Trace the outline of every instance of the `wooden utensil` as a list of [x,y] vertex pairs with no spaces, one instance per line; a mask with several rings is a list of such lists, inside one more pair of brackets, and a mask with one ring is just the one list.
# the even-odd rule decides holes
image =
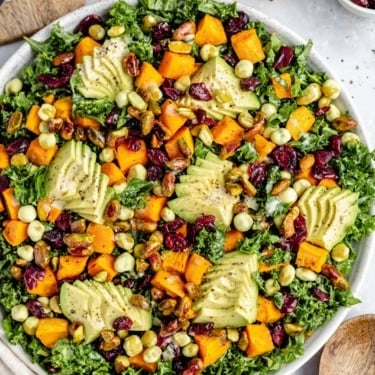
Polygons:
[[353,318],[344,322],[330,339],[325,346],[320,359],[319,375],[351,375],[356,374],[367,375],[371,375],[375,374],[375,315],[369,314]]
[[30,35],[63,15],[68,13],[84,5],[85,1],[83,0],[5,0],[0,7],[0,45],[16,40],[25,35]]

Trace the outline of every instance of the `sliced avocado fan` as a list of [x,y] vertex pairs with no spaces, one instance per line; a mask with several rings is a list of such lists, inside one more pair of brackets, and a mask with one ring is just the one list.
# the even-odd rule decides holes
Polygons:
[[77,90],[86,98],[99,99],[107,96],[113,102],[120,91],[128,92],[133,90],[133,78],[125,72],[122,66],[122,62],[123,58],[128,51],[127,45],[121,38],[113,38],[108,40],[100,47],[96,47],[92,56],[84,56],[82,63],[77,65],[77,68],[74,74],[80,78],[82,85],[77,86]]
[[113,188],[108,187],[109,177],[101,172],[101,167],[96,161],[97,156],[88,146],[79,141],[72,140],[64,143],[53,159],[48,168],[45,186],[47,196],[59,205],[76,213],[80,216],[96,223],[100,223],[104,222],[103,214],[106,206],[114,194]]
[[324,248],[330,250],[345,237],[347,229],[354,224],[358,213],[358,198],[359,194],[346,189],[341,189],[338,187],[327,188],[320,186],[311,186],[304,192],[297,203],[299,210],[306,220],[307,234],[307,241]]
[[120,317],[128,317],[132,322],[130,331],[146,331],[150,329],[152,325],[152,319],[151,310],[147,311],[131,304],[132,291],[129,289],[120,285],[115,285],[111,282],[100,283],[93,280],[89,280],[81,281],[77,280],[72,284],[65,282],[62,284],[60,294],[60,304],[63,314],[72,322],[78,322],[82,324],[84,328],[84,334],[86,343],[90,343],[99,337],[101,331],[105,329],[113,329],[113,324],[116,319]]
[[187,168],[187,174],[180,176],[180,182],[175,185],[176,198],[169,201],[168,206],[175,214],[190,223],[194,223],[201,215],[211,215],[215,216],[217,225],[230,226],[233,216],[233,208],[240,198],[228,194],[224,185],[224,176],[232,167],[232,163],[221,159],[213,153],[209,153],[205,159],[197,158],[196,164]]
[[201,286],[201,296],[193,302],[193,309],[198,314],[194,320],[195,323],[204,323],[213,322],[215,328],[236,327],[242,327],[252,323],[256,320],[257,308],[258,287],[253,278],[253,273],[257,271],[258,267],[258,263],[256,254],[247,254],[235,251],[224,255],[214,266],[212,266],[208,271]]
[[209,116],[218,120],[222,119],[225,115],[234,118],[240,113],[250,110],[257,110],[260,106],[260,102],[255,92],[242,90],[239,78],[235,75],[234,70],[223,58],[217,56],[209,60],[201,66],[191,79],[191,83],[204,83],[214,99],[207,101],[200,100],[193,98],[188,92],[179,102],[179,106],[188,107],[194,109],[200,108],[204,109]]

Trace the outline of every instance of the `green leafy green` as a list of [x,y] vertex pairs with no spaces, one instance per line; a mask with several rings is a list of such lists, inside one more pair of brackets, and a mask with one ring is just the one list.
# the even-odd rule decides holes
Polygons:
[[242,240],[238,248],[242,252],[252,254],[260,254],[261,250],[265,247],[269,248],[281,241],[278,235],[273,234],[268,230],[264,231],[256,231],[252,232],[250,236]]
[[3,170],[3,172],[10,180],[10,185],[14,187],[14,191],[15,197],[19,200],[22,205],[31,204],[35,204],[37,201],[46,196],[45,185],[46,174],[48,169],[45,166],[37,167],[31,164],[27,164],[23,166],[11,166]]
[[240,163],[251,163],[255,162],[258,158],[258,153],[255,148],[253,144],[249,142],[247,142],[243,144],[238,148],[232,158]]
[[152,182],[136,178],[134,178],[129,181],[128,185],[124,191],[120,194],[118,196],[122,205],[132,209],[139,209],[145,206],[147,197],[152,190],[154,185]]
[[217,229],[214,231],[209,231],[205,229],[202,229],[195,238],[194,245],[194,252],[198,253],[208,259],[213,263],[214,263],[223,256],[224,252],[224,240],[225,236],[224,231]]

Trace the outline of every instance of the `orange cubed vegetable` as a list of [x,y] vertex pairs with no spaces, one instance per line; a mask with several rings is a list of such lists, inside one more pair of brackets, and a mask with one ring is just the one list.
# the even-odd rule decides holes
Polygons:
[[161,111],[160,120],[168,129],[171,133],[173,135],[184,125],[187,120],[186,117],[180,115],[177,111],[178,106],[175,102],[170,99],[166,99],[161,106]]
[[156,371],[157,367],[157,362],[150,363],[145,361],[143,358],[143,351],[135,356],[129,357],[129,361],[130,365],[137,369],[140,369],[144,371],[149,373],[153,373]]
[[38,114],[40,107],[39,105],[34,104],[30,109],[27,115],[25,127],[31,132],[37,135],[41,134],[40,133],[39,127],[42,120],[39,118]]
[[108,185],[111,186],[115,184],[120,182],[125,181],[125,177],[122,171],[121,170],[115,163],[111,162],[106,162],[101,165],[101,172],[105,174],[109,177],[109,180]]
[[127,172],[133,165],[138,164],[146,165],[148,160],[147,153],[147,148],[146,144],[143,140],[139,139],[137,148],[134,150],[129,149],[128,144],[124,143],[120,145],[116,148],[116,155],[119,166],[122,172],[126,174]]
[[291,113],[289,117],[286,125],[286,129],[290,132],[293,140],[299,140],[303,133],[308,132],[312,127],[315,121],[315,117],[312,111],[305,106],[300,106]]
[[38,166],[48,166],[58,150],[58,146],[56,145],[50,148],[46,149],[41,146],[37,137],[30,144],[27,150],[26,155],[31,163],[32,163]]
[[206,13],[203,18],[198,22],[197,29],[195,36],[195,41],[197,45],[201,47],[206,44],[218,45],[223,44],[227,42],[227,37],[221,20]]
[[263,324],[253,324],[246,326],[245,331],[247,335],[249,343],[246,353],[248,357],[255,357],[270,352],[274,349],[274,345],[272,339],[271,334],[267,326]]
[[299,164],[301,170],[311,169],[315,163],[315,156],[312,154],[308,154],[306,155],[300,159]]
[[165,206],[168,198],[161,196],[162,197],[151,195],[147,197],[147,201],[146,206],[136,211],[135,215],[139,218],[150,221],[156,222],[160,220],[161,216],[161,211]]
[[44,346],[50,349],[54,347],[58,340],[61,339],[68,338],[69,334],[69,324],[68,320],[61,318],[43,318],[39,320],[35,335],[41,342]]
[[243,131],[244,133],[244,128],[240,126],[238,122],[229,116],[226,116],[216,124],[211,130],[212,135],[215,143],[222,145],[233,143],[240,143],[242,139]]
[[288,73],[281,73],[279,79],[272,77],[271,76],[271,81],[275,91],[276,96],[280,99],[291,98],[292,96],[291,92],[292,82],[291,75]]
[[307,168],[305,169],[301,169],[294,177],[295,180],[305,179],[309,181],[312,185],[316,185],[318,184],[318,180],[313,177],[312,172],[312,168]]
[[82,38],[76,46],[74,51],[75,57],[75,65],[79,64],[83,62],[83,57],[86,56],[92,56],[95,48],[100,46],[102,45],[92,38],[88,36]]
[[259,62],[265,59],[265,54],[263,50],[262,43],[255,29],[248,29],[235,34],[231,38],[231,43],[234,50],[236,54],[239,59],[244,59],[249,60],[253,63]]
[[191,76],[196,70],[194,57],[188,54],[182,54],[166,51],[163,56],[159,66],[158,71],[163,78],[177,79],[183,76]]
[[82,257],[70,255],[61,255],[59,258],[59,263],[57,272],[56,276],[58,280],[70,279],[74,279],[80,275],[84,270],[86,266],[88,260],[88,256],[82,256]]
[[90,127],[95,129],[99,129],[101,126],[100,122],[92,118],[86,117],[76,117],[72,120],[74,124],[83,128],[88,128]]
[[311,244],[303,240],[300,245],[297,253],[296,264],[297,266],[302,267],[308,268],[316,272],[321,272],[322,267],[325,263],[329,252],[328,250]]
[[33,288],[27,288],[27,289],[30,294],[34,294],[40,296],[49,297],[55,295],[58,291],[58,285],[56,277],[54,273],[48,265],[45,269],[41,269],[40,272],[43,273],[43,278],[39,280],[40,279],[36,280],[35,285]]
[[113,229],[107,225],[95,223],[91,222],[88,226],[86,232],[94,236],[94,240],[92,245],[95,252],[105,254],[111,254],[115,247],[115,238],[114,240],[115,235]]
[[165,251],[162,256],[162,261],[163,259],[162,265],[163,269],[170,272],[177,272],[182,274],[185,272],[190,253],[187,251],[182,252],[170,251]]
[[319,186],[323,186],[327,188],[336,187],[334,186],[339,186],[336,180],[332,178],[324,178],[320,180],[318,184]]
[[201,284],[204,276],[207,271],[212,265],[207,259],[200,255],[196,253],[192,253],[189,258],[186,268],[185,275],[186,280],[197,285]]
[[93,277],[99,273],[100,272],[107,272],[107,277],[106,281],[111,281],[117,274],[117,272],[114,267],[115,257],[111,254],[102,254],[97,257],[98,258],[93,258],[89,260],[87,268],[89,274]]
[[158,87],[163,83],[164,79],[162,75],[153,67],[153,65],[145,61],[141,64],[140,72],[135,81],[135,85],[141,90],[147,90],[147,88],[151,85],[155,85]]
[[3,232],[4,239],[12,246],[17,246],[24,242],[28,237],[27,231],[28,225],[27,223],[22,222],[19,220],[10,220],[6,222]]
[[253,143],[255,148],[258,153],[258,160],[260,161],[264,161],[264,160],[272,151],[276,146],[273,142],[269,141],[261,135],[259,134],[255,134]]
[[270,264],[266,262],[262,263],[260,263],[258,267],[258,271],[261,273],[268,273],[281,268],[287,264],[288,263],[284,263]]
[[5,207],[2,199],[0,197],[0,212],[4,212],[5,211]]
[[73,104],[72,99],[69,95],[68,97],[64,97],[59,99],[55,101],[53,105],[56,109],[56,113],[55,118],[60,118],[67,122],[71,122],[72,116],[72,110]]
[[199,355],[203,362],[203,367],[207,367],[213,364],[223,356],[227,351],[230,347],[231,344],[230,341],[224,338],[220,335],[217,336],[213,335],[203,335],[199,334],[194,336],[194,339],[197,344],[199,348]]
[[284,315],[276,306],[273,301],[269,299],[259,295],[258,298],[258,306],[256,320],[261,323],[271,323],[279,321]]
[[[186,155],[192,155],[194,152],[194,141],[192,135],[188,127],[182,127],[176,132],[172,138],[165,143],[165,149],[170,159],[173,159],[177,157],[186,157]],[[184,154],[181,150],[185,151]]]
[[166,292],[169,296],[174,298],[177,297],[183,297],[185,294],[184,283],[179,275],[163,270],[158,270],[151,281],[151,284],[155,287]]
[[7,153],[5,145],[1,144],[0,145],[0,170],[1,170],[5,168],[9,167],[10,164],[9,157],[8,153]]
[[225,233],[224,248],[224,252],[229,252],[236,249],[238,244],[240,240],[244,238],[244,233],[239,231],[235,229],[233,229]]
[[14,194],[14,187],[10,187],[2,191],[3,198],[5,203],[6,211],[7,209],[8,218],[12,220],[17,220],[18,218],[18,211],[20,207],[20,204]]

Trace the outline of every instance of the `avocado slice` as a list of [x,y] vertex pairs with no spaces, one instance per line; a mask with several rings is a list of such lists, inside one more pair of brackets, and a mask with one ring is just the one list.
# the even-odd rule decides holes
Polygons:
[[[208,101],[199,100],[194,98],[188,93],[179,101],[179,105],[195,109],[202,108],[207,114],[215,119],[220,120],[225,116],[236,117],[239,113],[251,110],[257,110],[260,106],[260,101],[254,92],[250,91],[243,91],[240,84],[240,79],[234,73],[234,69],[222,58],[218,56],[209,60],[201,66],[191,79],[191,83],[204,83],[214,98]],[[229,99],[222,100],[222,96]]]
[[84,328],[85,341],[89,343],[98,338],[102,329],[113,329],[112,324],[118,317],[126,316],[134,322],[130,330],[135,331],[145,331],[151,328],[152,324],[152,318],[151,311],[147,311],[130,304],[130,300],[132,295],[130,289],[117,285],[116,287],[112,282],[101,283],[91,280],[86,280],[83,282],[77,280],[72,284],[65,282],[62,284],[60,292],[60,304],[63,314],[72,322],[79,322],[83,324]]
[[203,215],[214,215],[216,220],[216,225],[222,225],[229,227],[231,223],[233,215],[233,207],[238,201],[239,197],[235,197],[226,192],[224,185],[224,176],[232,166],[231,162],[226,161],[210,156],[211,160],[197,158],[195,165],[192,165],[187,168],[187,174],[179,177],[180,182],[176,184],[176,192],[177,198],[168,201],[168,206],[174,213],[190,223],[196,222],[197,218]]
[[198,314],[193,322],[200,323],[204,323],[213,322],[215,328],[240,327],[250,324],[256,320],[258,290],[257,285],[252,276],[258,269],[257,255],[253,254],[245,254],[238,251],[234,251],[223,256],[216,264],[209,268],[201,286],[201,294],[193,303],[193,310]]
[[342,240],[345,236],[347,229],[355,222],[358,212],[358,194],[346,189],[341,189],[338,187],[334,187],[327,189],[320,186],[311,186],[306,190],[297,203],[301,214],[305,217],[308,234],[306,240],[318,246],[331,250],[333,246]]

